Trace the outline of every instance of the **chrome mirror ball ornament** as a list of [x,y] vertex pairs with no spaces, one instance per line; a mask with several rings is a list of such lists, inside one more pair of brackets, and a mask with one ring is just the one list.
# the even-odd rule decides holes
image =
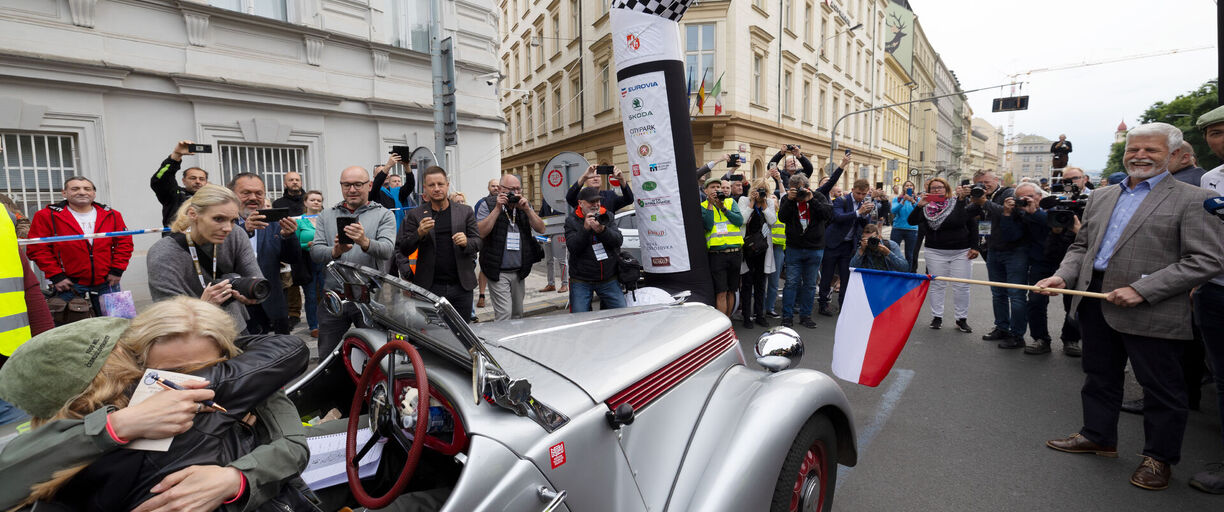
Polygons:
[[795,367],[798,365],[804,353],[804,343],[799,334],[791,328],[778,326],[769,329],[759,337],[755,347],[756,361],[764,368],[772,372],[776,372]]
[[344,301],[336,291],[326,291],[322,301],[324,309],[330,314],[334,316],[339,316],[343,308]]

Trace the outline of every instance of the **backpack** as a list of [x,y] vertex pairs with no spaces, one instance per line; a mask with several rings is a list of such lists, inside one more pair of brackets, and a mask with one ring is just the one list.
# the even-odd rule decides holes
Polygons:
[[618,265],[618,282],[628,291],[636,290],[639,286],[639,282],[642,276],[643,265],[627,251],[620,251]]
[[743,238],[743,252],[747,255],[751,255],[758,256],[765,253],[768,249],[769,243],[762,231],[764,220],[763,216],[759,215],[753,215],[752,218],[745,227]]

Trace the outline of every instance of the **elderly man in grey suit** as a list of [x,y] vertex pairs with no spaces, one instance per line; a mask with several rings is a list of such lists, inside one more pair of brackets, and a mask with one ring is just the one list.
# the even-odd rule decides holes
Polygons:
[[1167,488],[1173,464],[1178,463],[1187,419],[1187,395],[1180,362],[1185,340],[1192,340],[1190,290],[1224,271],[1220,248],[1224,241],[1224,225],[1204,211],[1202,202],[1213,195],[1209,191],[1172,179],[1167,165],[1179,153],[1183,136],[1178,128],[1161,122],[1139,126],[1128,133],[1123,160],[1129,179],[1094,193],[1085,213],[1081,230],[1055,275],[1038,282],[1036,286],[1106,292],[1107,300],[1085,298],[1073,300],[1083,331],[1083,369],[1087,377],[1081,391],[1084,424],[1078,434],[1046,442],[1050,448],[1071,453],[1090,453],[1110,457],[1117,457],[1117,424],[1123,393],[1123,373],[1128,357],[1146,398],[1144,411],[1145,439],[1142,462],[1129,481],[1140,488],[1155,490]]

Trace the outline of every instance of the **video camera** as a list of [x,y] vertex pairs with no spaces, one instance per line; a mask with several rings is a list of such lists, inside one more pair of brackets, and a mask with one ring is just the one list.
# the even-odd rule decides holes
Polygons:
[[[244,277],[236,273],[224,274],[210,282],[209,287],[227,279],[233,290],[245,297],[253,300],[257,303],[262,303],[268,298],[271,292],[271,287],[267,279],[260,277]],[[223,307],[227,306],[236,298],[232,297],[220,305]]]
[[1082,194],[1080,188],[1076,184],[1066,185],[1060,181],[1050,186],[1052,192],[1069,192],[1062,196],[1047,196],[1040,201],[1039,206],[1047,211],[1047,225],[1052,228],[1069,228],[1073,226],[1077,216],[1082,218],[1087,202],[1088,195]]

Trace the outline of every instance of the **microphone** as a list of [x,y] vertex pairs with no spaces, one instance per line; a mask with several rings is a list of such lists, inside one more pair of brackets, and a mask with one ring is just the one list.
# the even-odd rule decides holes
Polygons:
[[1203,207],[1207,212],[1224,218],[1224,196],[1206,199],[1203,203]]

